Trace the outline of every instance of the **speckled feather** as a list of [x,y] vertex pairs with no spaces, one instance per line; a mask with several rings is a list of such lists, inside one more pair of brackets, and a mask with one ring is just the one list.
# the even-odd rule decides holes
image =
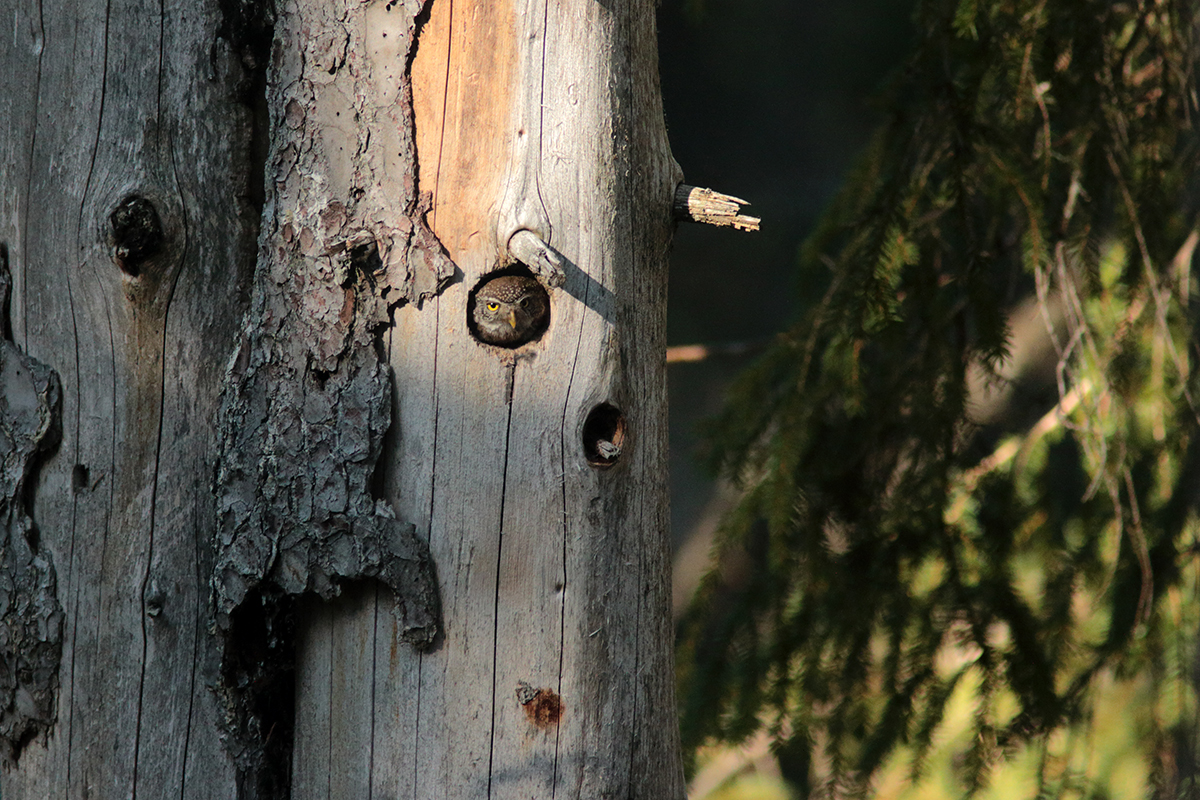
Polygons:
[[473,316],[479,339],[489,344],[505,347],[515,347],[526,343],[536,338],[545,330],[549,312],[549,302],[546,292],[536,280],[525,276],[508,275],[494,278],[483,285],[476,294]]

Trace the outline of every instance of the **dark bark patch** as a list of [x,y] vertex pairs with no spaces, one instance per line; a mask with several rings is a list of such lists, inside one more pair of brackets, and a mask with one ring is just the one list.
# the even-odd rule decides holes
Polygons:
[[389,506],[373,494],[374,477],[391,417],[391,373],[375,345],[387,307],[364,269],[344,263],[332,273],[330,298],[344,294],[354,300],[334,309],[284,293],[257,292],[246,359],[236,359],[226,379],[220,420],[222,441],[215,489],[218,502],[216,561],[212,581],[214,625],[221,664],[216,689],[223,706],[226,744],[238,767],[243,799],[272,800],[285,797],[291,744],[292,662],[291,605],[297,595],[312,593],[329,600],[351,581],[376,578],[392,590],[404,640],[418,648],[432,647],[439,628],[440,607],[436,578],[426,544],[417,537],[414,526],[396,520]]
[[295,659],[293,603],[287,597],[265,595],[256,589],[233,611],[229,620],[217,693],[226,711],[224,736],[227,747],[239,767],[239,797],[260,800],[285,800],[290,794],[292,747],[295,710],[294,663]]
[[[226,743],[238,769],[242,800],[284,798],[292,737],[291,724],[277,705],[291,702],[291,632],[282,621],[299,594],[333,598],[351,581],[378,580],[392,592],[401,638],[416,648],[435,647],[440,621],[439,591],[429,550],[412,525],[397,519],[380,492],[376,474],[392,412],[392,377],[380,336],[392,307],[434,296],[456,275],[456,268],[426,222],[431,197],[417,195],[408,74],[394,73],[401,53],[406,63],[414,27],[397,25],[386,56],[378,57],[357,32],[366,7],[351,4],[334,13],[319,5],[280,6],[278,16],[257,0],[219,0],[225,21],[222,36],[247,43],[255,55],[252,69],[269,63],[264,86],[270,117],[262,243],[243,338],[223,382],[215,489],[217,509],[212,577],[212,626],[219,663],[215,689],[222,702]],[[264,636],[280,639],[270,653],[256,650]]]
[[269,57],[275,22],[275,9],[272,0],[218,0],[222,21],[217,33],[218,37],[229,42],[240,56],[247,71],[259,73],[265,72]]
[[[0,663],[0,758],[7,767],[15,764],[25,746],[38,736],[47,733],[55,721],[55,706],[62,641],[63,612],[56,596],[56,577],[49,553],[39,550],[36,528],[28,510],[27,492],[34,481],[39,461],[57,445],[61,435],[61,385],[56,372],[22,352],[8,339],[0,342],[0,526]],[[11,280],[6,264],[0,259],[0,311],[7,330],[8,304]]]

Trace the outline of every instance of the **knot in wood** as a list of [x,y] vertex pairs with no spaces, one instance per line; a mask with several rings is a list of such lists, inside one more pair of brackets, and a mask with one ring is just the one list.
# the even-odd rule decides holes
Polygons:
[[121,270],[132,277],[137,277],[144,262],[155,255],[161,249],[164,237],[162,223],[158,213],[151,201],[139,195],[131,195],[120,202],[109,215],[114,249],[114,261]]

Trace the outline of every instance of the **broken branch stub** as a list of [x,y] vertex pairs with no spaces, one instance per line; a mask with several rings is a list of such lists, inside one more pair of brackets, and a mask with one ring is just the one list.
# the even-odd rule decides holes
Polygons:
[[732,227],[738,230],[749,231],[757,231],[760,227],[760,218],[740,214],[741,206],[748,205],[748,201],[733,196],[720,193],[710,189],[683,184],[679,184],[676,189],[673,201],[673,214],[676,219],[723,227]]
[[531,269],[543,282],[547,287],[554,288],[561,287],[565,281],[563,266],[564,260],[562,255],[535,233],[527,229],[520,229],[509,239],[508,248],[511,256]]

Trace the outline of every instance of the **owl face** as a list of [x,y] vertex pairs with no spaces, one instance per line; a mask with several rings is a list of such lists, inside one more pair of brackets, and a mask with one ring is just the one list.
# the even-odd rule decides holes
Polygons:
[[478,338],[489,344],[505,347],[517,347],[534,339],[544,331],[548,322],[549,300],[545,291],[535,279],[524,276],[508,275],[490,279],[476,291],[473,318]]

